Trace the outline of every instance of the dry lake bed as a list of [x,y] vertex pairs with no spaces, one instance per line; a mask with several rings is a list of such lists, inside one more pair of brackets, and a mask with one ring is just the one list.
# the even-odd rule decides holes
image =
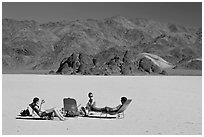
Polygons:
[[[183,134],[188,135],[202,135],[202,76],[70,76],[48,75],[11,74],[2,74],[2,85],[2,132],[4,135],[13,134],[61,134],[65,135],[68,134],[87,135],[91,134],[102,135],[144,135],[149,134],[154,135],[158,134],[169,135]],[[47,109],[53,107],[62,108],[63,104],[62,100],[66,97],[71,97],[76,99],[78,104],[85,105],[88,99],[87,94],[92,91],[98,107],[109,106],[117,106],[120,102],[120,97],[125,96],[132,99],[132,102],[125,112],[125,119],[110,119],[88,118],[69,118],[65,121],[59,121],[57,118],[52,121],[28,120],[16,120],[15,118],[21,110],[26,108],[28,104],[32,101],[33,97],[38,97],[45,100],[46,103],[43,105],[43,109]]]

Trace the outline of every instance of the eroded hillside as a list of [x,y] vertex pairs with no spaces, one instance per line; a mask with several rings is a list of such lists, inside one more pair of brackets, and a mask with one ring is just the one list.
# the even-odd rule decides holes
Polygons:
[[[2,25],[2,55],[3,71],[8,70],[24,69],[29,70],[43,70],[45,69],[58,71],[63,60],[79,53],[83,57],[82,64],[86,69],[81,68],[73,73],[88,74],[95,74],[104,75],[106,71],[108,75],[117,74],[115,75],[128,74],[132,74],[139,71],[137,62],[135,61],[139,53],[149,53],[159,56],[168,62],[174,65],[178,68],[191,69],[202,69],[202,60],[200,60],[202,57],[202,29],[200,28],[187,27],[174,24],[166,24],[142,18],[130,19],[120,16],[116,16],[111,18],[107,18],[103,20],[88,19],[86,20],[78,20],[70,22],[66,21],[52,22],[45,24],[40,24],[35,21],[19,21],[11,19],[3,19]],[[86,72],[87,68],[91,68],[92,72]],[[192,60],[196,60],[196,63],[192,63]],[[74,72],[66,70],[70,74]]]

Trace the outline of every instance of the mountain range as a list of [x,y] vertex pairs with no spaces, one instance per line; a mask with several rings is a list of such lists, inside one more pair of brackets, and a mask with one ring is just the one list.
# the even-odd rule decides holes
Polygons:
[[[125,74],[131,75],[141,71],[136,62],[138,55],[145,53],[155,55],[160,57],[177,68],[185,69],[200,70],[202,69],[202,28],[192,27],[188,27],[176,24],[167,23],[163,23],[149,19],[141,18],[128,19],[121,16],[115,16],[110,18],[106,18],[102,20],[91,19],[83,20],[50,22],[46,23],[39,23],[33,20],[29,20],[20,21],[12,19],[2,19],[2,61],[3,73],[19,70],[31,70],[29,71],[52,70],[60,74],[93,74],[102,75],[106,74],[110,75],[114,74],[118,75]],[[127,71],[127,66],[132,66],[129,68],[131,72]],[[80,65],[76,68],[77,61]],[[161,73],[161,71],[156,71],[156,73]],[[144,67],[141,69],[145,70]]]

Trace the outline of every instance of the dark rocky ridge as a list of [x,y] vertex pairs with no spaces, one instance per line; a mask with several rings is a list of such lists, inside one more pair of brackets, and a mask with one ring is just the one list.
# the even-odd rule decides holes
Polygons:
[[98,54],[95,56],[87,55],[83,53],[73,53],[70,57],[66,58],[65,58],[61,61],[60,66],[56,72],[58,74],[66,74],[70,75],[71,74],[92,75],[137,75],[139,72],[161,74],[167,74],[165,71],[158,66],[153,63],[152,61],[147,58],[141,58],[138,62],[137,58],[134,58],[134,57],[130,51],[123,52],[121,51],[116,51],[116,50],[112,48],[107,51],[103,51],[100,55]]
[[[59,70],[56,72],[60,73],[59,69],[60,63],[62,64],[67,58],[72,57],[68,62],[74,62],[78,60],[80,64],[78,67],[69,63],[67,64],[69,68],[74,70],[67,71],[67,74],[84,74],[107,75],[111,74],[116,75],[131,75],[139,71],[137,67],[138,63],[134,62],[138,54],[143,52],[150,53],[157,55],[180,68],[189,69],[201,69],[202,62],[188,64],[189,60],[198,58],[202,58],[202,29],[182,26],[174,24],[164,24],[151,20],[138,18],[136,19],[129,19],[119,16],[100,20],[91,19],[79,21],[79,20],[70,22],[64,21],[56,22],[52,22],[45,24],[40,24],[35,21],[18,21],[10,19],[3,19],[2,25],[2,60],[3,72],[7,69],[13,70],[17,69],[40,70],[44,69],[53,70]],[[156,73],[161,73],[157,69]]]

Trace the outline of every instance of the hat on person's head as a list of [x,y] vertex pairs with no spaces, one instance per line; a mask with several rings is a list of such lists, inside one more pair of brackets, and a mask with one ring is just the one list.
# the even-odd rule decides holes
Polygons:
[[88,95],[88,97],[93,97],[93,96],[92,92],[89,92]]
[[38,102],[39,100],[38,96],[37,98],[36,96],[33,100],[34,103]]

